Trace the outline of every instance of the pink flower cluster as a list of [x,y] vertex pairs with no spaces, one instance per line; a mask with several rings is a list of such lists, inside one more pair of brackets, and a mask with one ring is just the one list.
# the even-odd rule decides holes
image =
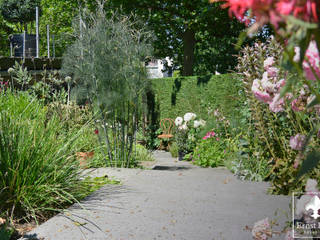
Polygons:
[[[280,23],[284,22],[284,16],[292,15],[295,17],[308,22],[318,22],[319,20],[317,11],[319,10],[320,6],[319,0],[225,0],[226,3],[222,7],[229,8],[229,14],[232,15],[232,14],[241,21],[245,20],[248,25],[250,21],[246,19],[245,13],[251,8],[252,13],[261,26],[269,22],[276,27],[278,27]],[[211,2],[216,2],[221,0],[211,0]]]
[[298,134],[294,136],[291,136],[290,141],[290,147],[295,150],[302,150],[302,149],[304,145],[306,140],[306,136],[301,134]]
[[214,131],[211,131],[207,133],[203,138],[203,140],[207,140],[206,139],[214,137],[216,134]]
[[269,104],[269,109],[274,112],[278,112],[283,111],[284,99],[280,97],[280,92],[281,88],[285,85],[285,80],[283,79],[278,80],[279,69],[273,66],[275,62],[273,57],[268,57],[264,62],[264,67],[265,71],[261,80],[256,78],[253,82],[251,90],[257,99],[265,103]]
[[[317,48],[317,45],[315,41],[311,41],[309,45],[305,55],[307,59],[303,61],[303,67],[306,78],[310,80],[314,80],[316,81],[317,79],[315,75],[316,74],[319,79],[320,77],[320,59],[319,52]],[[315,72],[315,74],[314,74],[312,70],[316,71]]]

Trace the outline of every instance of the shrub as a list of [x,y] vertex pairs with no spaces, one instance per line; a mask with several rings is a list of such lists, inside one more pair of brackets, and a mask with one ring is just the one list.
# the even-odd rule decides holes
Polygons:
[[235,74],[224,74],[220,75],[211,75],[195,77],[181,77],[173,78],[151,79],[151,82],[153,95],[155,100],[155,106],[159,106],[159,119],[168,118],[174,118],[177,116],[182,116],[187,112],[193,112],[197,113],[198,117],[203,119],[207,119],[208,111],[212,111],[218,108],[225,115],[229,118],[238,119],[243,96],[239,92],[242,88],[242,83],[239,77]]
[[87,100],[93,104],[100,122],[96,126],[98,135],[101,142],[105,143],[106,163],[110,166],[123,167],[127,167],[131,164],[133,143],[135,134],[137,130],[138,122],[141,111],[141,96],[144,91],[146,83],[146,70],[144,66],[144,61],[146,57],[150,55],[151,46],[148,42],[151,35],[144,29],[136,29],[133,27],[139,24],[131,17],[114,15],[108,17],[101,5],[96,12],[92,13],[84,11],[82,16],[83,22],[82,32],[78,33],[79,26],[75,26],[76,40],[68,49],[63,58],[62,70],[67,75],[77,79],[75,88],[72,90],[78,99]]
[[199,142],[194,150],[192,158],[193,163],[200,166],[205,167],[215,167],[222,166],[224,165],[225,151],[226,149],[223,140],[218,137],[214,136],[213,132],[209,132],[208,134],[208,138],[203,139]]
[[0,209],[1,215],[9,216],[7,217],[44,219],[49,211],[60,209],[67,204],[73,203],[86,190],[79,184],[78,171],[78,164],[74,156],[76,141],[81,132],[77,131],[73,131],[65,132],[61,126],[59,119],[56,115],[52,115],[48,121],[47,116],[47,109],[36,99],[31,97],[25,93],[20,93],[16,95],[8,91],[0,93],[0,190],[0,200],[1,204]]
[[[287,194],[302,187],[302,179],[297,180],[297,167],[301,157],[295,149],[290,146],[289,138],[298,134],[305,134],[311,130],[313,125],[318,119],[317,115],[313,112],[303,115],[304,110],[298,108],[305,106],[301,103],[307,102],[308,95],[307,90],[303,88],[286,95],[282,98],[280,98],[281,87],[285,81],[294,82],[295,76],[287,73],[280,69],[280,58],[282,51],[282,46],[272,38],[268,43],[257,43],[253,46],[244,48],[239,57],[239,62],[238,69],[243,78],[247,99],[246,105],[249,111],[247,113],[247,120],[249,123],[244,139],[250,147],[250,151],[247,153],[248,159],[254,156],[258,161],[262,161],[260,165],[266,165],[265,162],[268,162],[270,171],[267,175],[272,182],[273,186],[272,191],[274,193]],[[247,165],[250,171],[255,171],[254,166]],[[316,146],[319,140],[314,141]]]

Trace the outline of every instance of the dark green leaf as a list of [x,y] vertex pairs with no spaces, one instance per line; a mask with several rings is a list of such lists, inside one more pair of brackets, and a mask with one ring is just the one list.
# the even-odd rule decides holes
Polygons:
[[312,101],[310,101],[312,102],[308,104],[307,107],[310,108],[320,103],[320,101],[317,97]]
[[320,152],[314,150],[308,154],[305,161],[303,162],[300,170],[298,174],[298,178],[300,178],[300,177],[314,169],[318,164],[320,160]]

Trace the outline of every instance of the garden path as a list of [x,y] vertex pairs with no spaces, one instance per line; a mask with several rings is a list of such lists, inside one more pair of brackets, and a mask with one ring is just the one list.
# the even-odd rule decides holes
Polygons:
[[[245,230],[247,226],[252,227],[255,222],[266,217],[276,221],[280,227],[285,227],[285,221],[290,219],[290,197],[266,195],[268,184],[264,183],[240,181],[227,170],[223,168],[201,168],[194,166],[187,162],[179,162],[172,158],[169,153],[161,152],[154,153],[157,160],[153,170],[129,169],[114,169],[104,168],[88,171],[91,176],[102,176],[106,174],[121,180],[122,185],[106,185],[82,201],[83,209],[77,204],[68,209],[65,214],[55,216],[29,233],[24,239],[33,239],[68,240],[76,239],[103,240],[113,239],[134,240],[173,239],[182,240],[247,240],[252,239],[250,230]],[[283,239],[282,236],[277,235],[272,239]]]

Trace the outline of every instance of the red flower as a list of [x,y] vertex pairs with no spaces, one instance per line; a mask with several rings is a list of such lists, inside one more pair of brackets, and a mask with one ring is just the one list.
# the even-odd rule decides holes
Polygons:
[[97,129],[95,129],[94,132],[97,136],[99,134],[99,130]]

